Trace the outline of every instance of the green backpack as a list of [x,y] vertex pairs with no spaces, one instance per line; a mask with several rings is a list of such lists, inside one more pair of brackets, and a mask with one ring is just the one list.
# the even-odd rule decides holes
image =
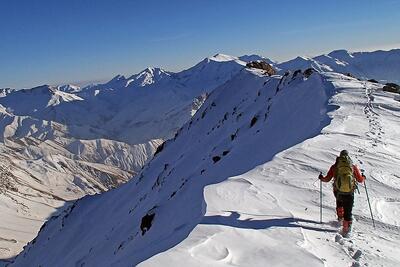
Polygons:
[[349,156],[341,156],[337,158],[336,169],[336,179],[334,183],[336,190],[340,193],[349,194],[354,192],[355,186],[355,180],[353,174],[352,162]]

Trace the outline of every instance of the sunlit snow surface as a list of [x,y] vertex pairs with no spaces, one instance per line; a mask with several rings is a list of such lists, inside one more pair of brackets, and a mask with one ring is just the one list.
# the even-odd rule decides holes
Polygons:
[[[400,162],[399,125],[400,107],[393,94],[380,91],[382,85],[365,82],[335,73],[313,73],[308,79],[300,74],[295,77],[265,76],[260,72],[245,70],[214,91],[194,117],[179,130],[177,136],[165,144],[164,148],[141,172],[137,177],[119,188],[100,195],[84,198],[47,223],[38,235],[17,258],[13,266],[194,266],[398,266],[400,262],[399,206],[400,174],[397,167]],[[356,194],[352,239],[344,239],[336,234],[333,190],[330,184],[323,185],[323,223],[319,224],[319,171],[326,172],[341,149],[347,149],[358,166],[365,170],[372,208],[377,229],[373,229],[364,188],[360,186],[360,195]],[[143,235],[140,227],[142,218],[147,214],[155,214],[151,228]]]

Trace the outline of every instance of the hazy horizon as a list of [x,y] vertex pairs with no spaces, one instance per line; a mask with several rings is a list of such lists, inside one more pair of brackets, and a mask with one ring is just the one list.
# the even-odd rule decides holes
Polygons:
[[344,49],[351,51],[389,50],[393,48],[400,48],[400,30],[398,26],[400,1],[386,0],[377,2],[372,0],[360,1],[344,1],[308,3],[287,0],[286,4],[256,0],[250,1],[228,0],[190,2],[178,0],[168,2],[157,0],[147,3],[124,0],[116,2],[107,1],[85,2],[74,0],[66,2],[18,0],[0,4],[0,88],[29,88],[44,84],[83,84],[108,80],[117,74],[130,75],[137,73],[149,66],[160,67],[169,71],[177,72],[190,67],[207,57],[219,53],[237,56],[248,54],[256,54],[282,62],[298,56],[314,56],[327,53],[333,50]]

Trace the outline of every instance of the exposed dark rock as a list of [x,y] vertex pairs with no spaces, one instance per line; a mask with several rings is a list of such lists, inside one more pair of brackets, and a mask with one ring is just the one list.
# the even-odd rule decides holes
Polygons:
[[353,74],[349,73],[346,73],[345,75],[352,78],[356,78]]
[[373,79],[369,79],[368,82],[375,83],[379,83],[377,80]]
[[258,117],[256,116],[254,117],[253,117],[250,123],[250,127],[253,127],[256,123],[258,119]]
[[286,71],[280,80],[277,86],[275,94],[276,94],[278,93],[280,89],[280,85],[281,85],[285,78],[286,77],[288,77],[289,76],[291,72],[290,71]]
[[396,88],[400,88],[400,85],[399,85],[395,83],[386,83],[387,86],[390,86]]
[[140,227],[143,235],[151,228],[153,220],[154,220],[155,214],[153,210],[152,212],[148,213],[143,217],[142,218]]
[[215,156],[211,159],[215,162],[214,163],[218,162],[221,158],[220,156]]
[[231,134],[231,140],[233,141],[237,136],[239,130],[237,129],[234,134]]
[[292,76],[292,79],[296,77],[297,75],[302,73],[301,69],[299,69],[295,71]]
[[177,136],[178,138],[179,132],[176,132],[174,136],[173,140],[176,140]]
[[264,70],[266,74],[270,75],[268,76],[275,75],[276,73],[276,71],[271,65],[264,61],[258,60],[260,61],[252,61],[246,64],[246,67],[251,68],[255,68]]
[[309,78],[312,74],[313,73],[316,71],[312,68],[309,68],[305,70],[304,73],[303,72],[305,78]]
[[165,142],[164,142],[159,146],[158,146],[155,153],[154,152],[154,156],[155,156],[163,150],[165,145]]
[[385,91],[395,93],[400,93],[400,86],[394,83],[385,83],[387,84],[383,87],[383,91]]
[[225,156],[231,151],[227,150],[225,152],[224,150],[222,155]]

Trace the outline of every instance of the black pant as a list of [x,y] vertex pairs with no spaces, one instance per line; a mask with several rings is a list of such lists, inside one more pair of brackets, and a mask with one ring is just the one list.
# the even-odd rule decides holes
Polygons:
[[341,194],[336,191],[334,191],[334,194],[336,198],[336,207],[343,207],[344,211],[344,220],[348,221],[352,221],[352,210],[354,202],[354,194]]

